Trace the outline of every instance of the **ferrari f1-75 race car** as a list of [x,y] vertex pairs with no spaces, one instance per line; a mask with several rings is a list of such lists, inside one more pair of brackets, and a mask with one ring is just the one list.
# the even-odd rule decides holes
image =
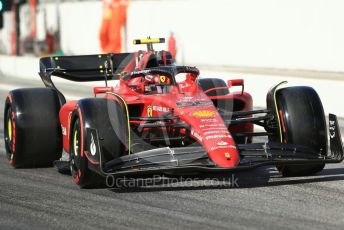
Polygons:
[[[174,65],[170,52],[153,50],[153,43],[162,43],[164,39],[148,39],[134,40],[134,44],[147,44],[147,50],[129,53],[76,56],[46,57],[40,59],[40,76],[46,88],[37,88],[17,89],[10,92],[6,100],[4,115],[4,135],[8,162],[15,168],[52,166],[54,162],[61,171],[67,168],[70,172],[75,183],[82,187],[92,187],[107,176],[122,177],[126,176],[130,177],[179,174],[212,173],[222,173],[247,170],[266,165],[275,165],[284,176],[310,175],[321,171],[326,163],[340,163],[343,159],[343,147],[336,115],[330,114],[328,129],[322,104],[315,90],[309,87],[281,87],[283,83],[271,88],[266,97],[267,108],[254,110],[251,95],[244,91],[244,80],[238,79],[225,81],[217,78],[199,78],[199,70],[195,67]],[[105,86],[93,88],[94,97],[66,102],[64,95],[57,89],[51,79],[52,76],[80,82],[93,81],[105,81]],[[267,140],[260,143],[254,142],[256,136],[263,136]],[[254,132],[254,125],[263,127],[264,132]],[[111,80],[119,80],[117,85],[110,86]]]

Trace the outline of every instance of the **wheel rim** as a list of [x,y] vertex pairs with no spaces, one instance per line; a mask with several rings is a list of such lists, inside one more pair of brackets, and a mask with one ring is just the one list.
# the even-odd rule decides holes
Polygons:
[[78,126],[78,122],[76,122],[73,128],[72,135],[71,151],[70,158],[71,156],[70,165],[70,169],[74,180],[77,180],[78,176],[78,167],[75,159],[78,155],[79,147],[79,135]]

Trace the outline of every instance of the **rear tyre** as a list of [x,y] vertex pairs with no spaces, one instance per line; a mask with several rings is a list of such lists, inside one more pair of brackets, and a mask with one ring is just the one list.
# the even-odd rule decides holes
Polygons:
[[[323,155],[327,155],[327,132],[325,115],[321,101],[318,95],[314,89],[310,87],[289,87],[277,91],[276,96],[278,111],[281,121],[283,137],[283,142],[291,144],[304,145]],[[278,170],[285,176],[305,176],[314,174],[319,172],[324,168],[325,164],[307,164],[303,165],[284,165],[278,166]]]
[[20,89],[11,91],[6,99],[4,114],[4,134],[6,154],[9,164],[16,168],[52,167],[54,161],[60,158],[62,149],[62,134],[58,115],[61,105],[56,91],[44,88],[32,88],[30,89]]
[[[204,78],[196,80],[198,83],[203,90],[204,91],[215,88],[222,87],[227,87],[227,85],[224,80],[216,78]],[[209,96],[218,96],[230,94],[228,88],[225,89],[217,89],[206,94]]]

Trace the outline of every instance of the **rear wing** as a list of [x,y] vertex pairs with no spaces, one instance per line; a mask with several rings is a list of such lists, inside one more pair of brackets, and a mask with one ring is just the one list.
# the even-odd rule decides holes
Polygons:
[[134,53],[120,53],[118,54],[105,54],[93,55],[71,56],[65,56],[45,57],[40,59],[40,70],[39,74],[45,84],[47,83],[51,83],[51,76],[55,76],[69,80],[73,81],[82,82],[90,81],[113,80],[119,79],[118,73],[121,73],[125,68],[133,59]]

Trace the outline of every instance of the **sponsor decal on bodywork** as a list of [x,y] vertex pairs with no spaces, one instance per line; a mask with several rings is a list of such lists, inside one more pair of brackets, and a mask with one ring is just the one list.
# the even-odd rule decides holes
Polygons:
[[149,117],[151,117],[153,112],[153,111],[160,112],[164,112],[166,113],[170,111],[170,109],[166,107],[155,105],[151,105],[147,107],[147,112]]
[[207,140],[219,139],[226,138],[232,138],[232,136],[228,134],[223,134],[225,135],[215,135],[207,136],[206,139]]
[[202,136],[195,131],[193,130],[191,130],[191,134],[195,137],[196,137],[201,143],[203,139]]
[[92,156],[95,156],[96,152],[96,144],[95,143],[93,134],[91,132],[91,139],[90,148],[90,152]]
[[201,122],[207,122],[208,123],[213,122],[217,122],[217,119],[213,118],[209,118],[211,119],[201,119]]
[[187,87],[190,87],[192,85],[188,83],[184,83],[186,84],[179,84],[179,86],[182,90],[183,89]]
[[226,129],[222,129],[220,130],[210,131],[204,132],[204,135],[213,134],[218,134],[223,133],[227,134],[228,132],[228,130]]
[[180,101],[178,102],[189,102],[194,100],[195,98],[192,96],[187,96],[180,98]]
[[91,163],[94,164],[98,164],[99,162],[99,157],[101,152],[99,142],[97,130],[92,128],[87,128],[87,134],[86,141],[87,151],[85,151],[86,155],[86,156]]
[[236,149],[236,147],[232,145],[228,145],[224,146],[214,146],[210,148],[210,151],[212,151],[220,149],[231,149],[229,148],[234,149]]
[[178,105],[176,106],[180,107],[184,107],[201,106],[211,106],[214,104],[210,101],[180,101],[175,103]]
[[152,106],[153,111],[162,112],[168,112],[171,110],[169,108],[161,106]]
[[61,125],[62,135],[65,136],[67,135],[67,131],[66,127],[65,127]]
[[228,143],[223,141],[219,142],[216,144],[219,146],[224,146],[228,145]]
[[204,124],[200,125],[200,129],[201,128],[204,130],[213,129],[217,128],[215,129],[224,129],[228,130],[226,126],[225,125],[220,123],[221,124],[213,124],[209,123],[211,124]]
[[160,112],[165,112],[165,113],[170,111],[170,109],[166,107],[161,106],[157,106],[153,105],[155,106],[148,106],[147,109],[147,115],[148,117],[152,117],[153,115],[153,111]]
[[203,117],[213,117],[215,116],[215,112],[210,110],[199,110],[194,112],[193,113],[192,111],[191,116],[196,117],[202,118]]

